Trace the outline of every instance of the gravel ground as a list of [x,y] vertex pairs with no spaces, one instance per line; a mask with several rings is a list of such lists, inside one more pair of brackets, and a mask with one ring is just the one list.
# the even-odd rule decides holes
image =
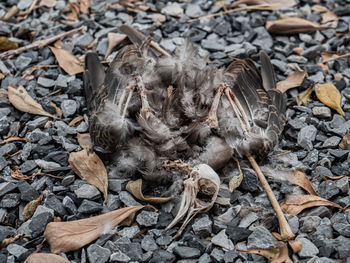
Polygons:
[[[344,0],[297,1],[297,6],[277,11],[241,11],[190,22],[187,20],[222,11],[222,7],[213,1],[176,2],[152,1],[145,4],[150,9],[136,13],[128,13],[124,8],[104,9],[107,4],[115,1],[92,1],[89,14],[80,14],[79,19],[74,25],[67,25],[61,22],[66,21],[61,13],[68,4],[66,0],[59,0],[53,8],[41,7],[32,11],[27,18],[17,21],[14,17],[0,24],[0,35],[10,37],[22,46],[29,44],[30,39],[44,39],[83,25],[87,27],[87,31],[64,39],[65,45],[77,57],[85,54],[93,40],[98,40],[93,47],[103,59],[108,48],[108,32],[118,32],[118,26],[124,23],[131,24],[146,35],[154,31],[154,40],[170,53],[188,37],[199,47],[201,57],[208,56],[213,66],[226,66],[232,61],[231,57],[245,58],[249,57],[258,62],[258,51],[263,49],[270,55],[278,80],[283,80],[292,73],[296,65],[309,73],[300,88],[287,91],[289,108],[287,123],[283,133],[279,151],[289,151],[282,166],[292,169],[303,169],[319,195],[342,206],[350,204],[349,177],[350,152],[339,147],[340,140],[350,129],[350,72],[348,59],[340,59],[327,63],[328,70],[324,70],[318,65],[321,51],[348,52],[349,40],[350,5]],[[89,185],[74,174],[68,163],[69,152],[82,150],[77,141],[77,133],[87,132],[86,104],[82,92],[82,74],[70,76],[58,66],[34,71],[32,80],[23,79],[24,72],[36,65],[57,65],[57,61],[49,48],[45,47],[38,50],[29,50],[0,62],[0,72],[5,76],[1,81],[0,92],[6,91],[9,84],[22,84],[30,95],[52,114],[57,113],[49,102],[54,102],[63,111],[63,120],[57,120],[21,112],[13,107],[6,96],[0,96],[0,140],[15,136],[26,137],[27,142],[15,141],[0,145],[0,240],[21,233],[32,235],[31,239],[21,239],[0,250],[0,262],[22,262],[42,243],[45,226],[55,217],[59,217],[64,221],[84,218],[138,203],[125,189],[125,180],[109,179],[109,202],[104,204],[102,194],[93,186]],[[219,196],[228,203],[215,204],[208,213],[197,216],[189,225],[179,240],[171,240],[178,227],[163,236],[160,232],[173,220],[173,215],[160,206],[157,213],[147,209],[138,214],[136,221],[132,226],[118,227],[115,233],[103,236],[81,249],[62,255],[73,262],[266,262],[266,258],[254,254],[238,252],[236,248],[269,248],[274,246],[275,240],[271,233],[277,230],[277,221],[265,193],[253,173],[245,171],[242,185],[231,195],[223,185]],[[296,262],[350,262],[350,211],[320,206],[305,210],[296,216],[288,215],[288,219],[297,240],[302,241],[302,250],[289,256]],[[327,23],[335,28],[308,34],[303,33],[286,36],[270,35],[265,28],[265,23],[285,15],[299,16],[317,23],[321,22],[321,15],[311,9],[316,3],[335,12],[340,21]],[[325,106],[313,94],[307,106],[295,106],[296,96],[314,83],[332,82],[341,93],[345,118]],[[269,179],[278,200],[282,202],[288,194],[302,190],[298,187],[279,180]],[[38,198],[45,189],[45,196],[33,217],[27,221],[22,215],[23,208],[30,201]],[[9,0],[0,2],[0,18],[15,4],[21,10],[27,10],[31,4],[30,0]],[[11,177],[12,171],[19,170],[22,174],[31,175],[39,170],[60,177],[58,178],[42,175],[26,180],[17,180]],[[83,120],[71,128],[67,123],[79,115],[85,116]],[[46,242],[40,251],[49,253],[49,247]],[[303,52],[298,55],[293,48],[303,48]],[[326,180],[330,177],[344,176],[337,180]],[[113,51],[108,59],[114,57],[117,51]]]

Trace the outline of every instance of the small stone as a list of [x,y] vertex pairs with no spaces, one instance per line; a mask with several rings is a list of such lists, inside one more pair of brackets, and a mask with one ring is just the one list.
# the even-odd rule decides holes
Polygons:
[[175,51],[174,50],[176,49],[176,47],[172,40],[168,39],[165,40],[164,38],[160,43],[160,46],[164,48],[166,50],[171,53]]
[[338,253],[338,257],[340,258],[344,258],[349,257],[350,253],[350,238],[345,237],[340,235],[333,241],[333,245],[335,249]]
[[8,165],[8,161],[2,156],[0,156],[0,172],[2,170]]
[[39,194],[28,182],[24,181],[20,181],[17,185],[19,190],[21,194],[21,200],[28,201],[28,202],[38,198],[39,196]]
[[328,138],[324,141],[324,142],[322,146],[322,148],[327,148],[325,149],[332,148],[336,148],[339,144],[342,138],[341,138],[337,136],[332,136]]
[[161,13],[167,15],[179,17],[183,15],[184,13],[183,9],[181,8],[179,4],[175,3],[173,4],[169,4],[163,8],[162,7]]
[[38,128],[37,128],[31,132],[27,133],[26,138],[30,143],[36,143],[40,141],[42,145],[48,143],[51,139],[51,137],[49,133],[48,132],[44,132],[42,131]]
[[228,238],[226,234],[225,230],[226,229],[222,230],[216,235],[212,238],[211,242],[215,245],[222,247],[224,250],[229,251],[234,249],[234,246],[232,241]]
[[54,210],[55,214],[61,217],[65,216],[67,213],[67,212],[64,207],[61,201],[53,194],[49,194],[46,198],[44,204],[45,206]]
[[78,209],[79,214],[80,213],[84,213],[91,214],[91,213],[100,212],[103,208],[101,204],[99,204],[99,203],[84,199]]
[[196,18],[202,16],[204,14],[202,10],[201,9],[198,4],[188,4],[185,12],[186,15],[191,18]]
[[302,247],[301,251],[298,252],[298,255],[302,258],[306,258],[316,256],[319,252],[318,248],[309,240],[305,238],[300,238],[296,240],[298,240],[302,242]]
[[62,204],[67,211],[71,214],[76,214],[77,210],[77,208],[74,202],[69,196],[65,196],[62,202]]
[[304,64],[308,62],[308,60],[304,57],[296,55],[289,55],[291,56],[287,57],[288,62],[296,63],[300,64]]
[[156,263],[160,262],[169,263],[175,262],[176,258],[176,256],[169,252],[162,250],[161,251],[160,249],[155,251],[151,260],[150,259],[150,263]]
[[63,178],[61,183],[63,186],[67,186],[71,184],[75,181],[75,175],[73,174],[69,175],[68,175]]
[[56,85],[56,81],[48,78],[40,77],[39,77],[37,81],[38,84],[42,86],[47,88],[54,87]]
[[65,88],[69,85],[67,85],[68,79],[68,77],[64,75],[60,74],[59,74],[56,80],[56,84],[58,87]]
[[119,232],[122,237],[126,237],[130,239],[134,238],[136,236],[140,233],[140,230],[138,226],[132,226],[130,227],[125,227]]
[[334,223],[333,225],[333,229],[339,233],[341,235],[345,237],[350,237],[350,223]]
[[4,183],[0,183],[0,197],[8,193],[9,192],[10,192],[17,188],[17,185],[11,182],[2,182]]
[[211,257],[214,261],[215,262],[223,262],[224,258],[224,252],[222,250],[215,248],[214,248],[211,253],[210,255]]
[[180,246],[176,246],[173,250],[174,254],[179,256],[181,258],[188,259],[193,258],[197,258],[201,255],[201,251],[195,248]]
[[248,237],[248,241],[247,245],[248,249],[265,249],[274,248],[276,240],[272,235],[266,228],[262,226],[257,226],[254,230],[252,234]]
[[349,181],[348,177],[344,177],[338,180],[336,180],[336,185],[341,192],[345,194],[348,193],[349,189]]
[[112,254],[111,254],[110,258],[110,262],[120,263],[124,263],[124,262],[126,263],[131,261],[130,257],[127,256],[127,255],[120,251],[117,251]]
[[46,124],[49,119],[48,117],[39,117],[37,118],[32,121],[27,122],[26,127],[27,125],[28,129],[32,131],[38,128],[43,128],[45,124]]
[[202,47],[210,51],[224,51],[226,46],[220,43],[215,39],[203,39],[201,42]]
[[299,133],[298,134],[298,144],[302,147],[307,150],[311,150],[313,149],[313,145],[312,143],[315,139],[316,138],[317,130],[315,126],[311,125],[310,125],[301,129]]
[[303,51],[302,52],[300,55],[309,59],[313,59],[317,56],[323,51],[324,51],[324,46],[322,45],[316,45],[308,48]]
[[313,107],[312,111],[313,115],[319,118],[330,118],[331,116],[331,112],[330,108],[326,107],[322,107],[324,106],[320,107]]
[[47,224],[53,220],[53,212],[49,211],[37,213],[39,206],[30,221],[29,226],[30,232],[33,238],[40,236],[44,231]]
[[212,262],[210,256],[206,253],[204,254],[198,259],[198,263],[210,263]]
[[86,199],[93,200],[97,199],[101,196],[99,191],[95,186],[88,184],[82,184],[78,189],[74,191],[77,197],[82,199]]
[[308,79],[308,80],[312,81],[316,83],[320,83],[324,82],[324,75],[321,71],[319,72],[318,72],[314,75],[309,76]]
[[336,183],[332,180],[326,180],[328,181],[324,181],[319,185],[318,189],[317,193],[318,192],[320,196],[328,200],[339,193],[339,189],[336,185]]
[[4,196],[0,202],[0,207],[7,208],[13,208],[17,206],[20,202],[20,195],[16,193],[9,193]]
[[73,116],[77,109],[77,105],[76,101],[72,100],[64,100],[61,105],[62,112],[64,117],[68,117]]
[[158,214],[157,212],[147,211],[143,210],[137,215],[136,220],[139,225],[148,227],[156,225],[158,220]]
[[24,248],[24,247],[14,243],[7,245],[7,250],[10,254],[16,256],[14,257],[18,259],[20,258],[28,252],[28,249]]
[[137,206],[141,205],[140,203],[136,201],[130,193],[126,191],[122,191],[119,193],[119,197],[122,203],[123,203],[127,206]]
[[105,248],[95,244],[91,244],[87,249],[87,253],[89,260],[90,263],[103,263],[107,262],[109,258],[111,253],[109,249]]
[[173,240],[171,236],[167,235],[162,235],[156,239],[156,243],[160,246],[166,246],[170,244]]
[[229,225],[226,230],[227,235],[228,235],[233,242],[236,243],[240,241],[246,240],[248,237],[248,236],[253,232],[245,227],[241,227],[233,226]]
[[154,239],[151,235],[147,235],[142,239],[141,244],[142,249],[148,252],[149,251],[154,251],[158,249],[158,245],[156,243]]
[[251,213],[247,213],[249,214],[247,215],[240,221],[239,226],[239,227],[243,228],[247,228],[253,223],[257,220],[259,219],[259,218],[256,213],[252,212],[249,212]]
[[199,219],[198,219],[193,223],[192,228],[196,235],[200,236],[201,237],[209,237],[212,231],[212,222],[207,215],[206,215]]
[[305,233],[314,232],[320,223],[321,222],[321,218],[317,216],[305,216],[300,219],[300,225],[301,223],[300,231]]
[[140,244],[138,243],[127,243],[122,244],[118,244],[118,248],[129,257],[133,261],[141,261],[142,259],[142,249]]

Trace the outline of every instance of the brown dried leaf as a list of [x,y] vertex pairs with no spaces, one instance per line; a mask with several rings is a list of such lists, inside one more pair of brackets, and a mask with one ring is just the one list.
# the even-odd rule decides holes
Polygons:
[[286,179],[291,183],[299,186],[312,195],[318,196],[317,192],[316,192],[306,174],[300,171],[291,171],[293,172],[289,172],[288,176],[286,176]]
[[107,202],[108,186],[108,177],[106,169],[103,163],[99,157],[93,152],[91,154],[88,149],[84,149],[79,152],[71,152],[69,158],[69,163],[73,170],[80,178],[97,187],[104,195],[105,202]]
[[26,204],[26,205],[23,210],[22,215],[24,217],[28,220],[29,219],[33,216],[37,208],[40,204],[43,198],[43,192],[37,199],[33,200]]
[[319,5],[313,5],[311,8],[311,10],[322,13],[325,12],[329,11],[326,7]]
[[12,16],[16,15],[19,11],[18,7],[15,5],[13,5],[3,17],[2,16],[0,20],[7,20],[11,18]]
[[310,195],[306,195],[300,194],[298,195],[293,195],[289,196],[285,202],[281,205],[282,210],[286,213],[290,214],[295,215],[299,214],[302,211],[307,208],[318,206],[328,206],[335,207],[340,209],[344,209],[341,206],[318,196]]
[[48,263],[46,262],[55,263],[70,263],[70,261],[61,256],[51,253],[33,253],[26,259],[24,263]]
[[342,139],[339,145],[341,149],[342,148],[343,150],[347,150],[350,149],[350,130]]
[[41,0],[39,6],[39,7],[43,7],[44,6],[48,8],[52,8],[56,6],[57,5],[57,1],[55,0]]
[[321,84],[316,84],[315,87],[315,92],[318,99],[327,106],[335,110],[340,114],[345,117],[345,113],[343,111],[341,107],[341,95],[339,91],[332,83],[328,82],[327,83]]
[[277,89],[279,89],[283,93],[292,88],[295,88],[300,86],[303,82],[307,74],[307,72],[302,70],[296,70],[284,80],[277,83]]
[[105,59],[106,58],[109,56],[113,49],[115,47],[124,40],[126,39],[126,35],[125,34],[115,33],[108,33],[108,47],[107,51],[105,55]]
[[169,201],[172,200],[172,197],[159,197],[147,195],[143,195],[142,190],[142,179],[140,179],[133,181],[129,181],[126,187],[127,192],[128,191],[135,197],[141,201],[153,203],[158,204],[164,203]]
[[84,119],[84,117],[80,115],[76,117],[69,123],[70,128],[71,127],[73,126]]
[[321,22],[322,24],[327,23],[333,21],[338,21],[339,19],[339,17],[332,11],[328,11],[322,14],[322,20]]
[[228,6],[227,7],[227,8],[231,8],[236,7],[242,4],[253,5],[263,5],[270,6],[276,8],[281,8],[292,7],[296,5],[296,4],[295,0],[238,0]]
[[145,206],[134,206],[119,209],[105,214],[84,219],[66,222],[50,222],[46,227],[44,234],[44,236],[50,245],[51,253],[64,253],[76,250],[88,244],[98,238],[102,234],[109,232],[124,220]]
[[80,9],[81,13],[86,14],[90,13],[89,12],[89,8],[91,7],[91,1],[89,0],[78,0],[80,5]]
[[76,75],[76,74],[84,72],[84,68],[82,66],[80,60],[68,51],[62,48],[58,48],[50,46],[49,47],[54,54],[61,68],[70,75]]
[[55,108],[56,113],[59,119],[63,118],[62,117],[62,111],[55,103],[51,101],[50,104],[53,108]]
[[53,118],[57,118],[56,117],[45,111],[40,104],[35,101],[27,92],[23,86],[8,85],[8,96],[9,100],[14,107],[19,110],[23,112],[31,113],[32,114],[48,116]]
[[276,242],[276,244],[277,248],[263,249],[241,249],[237,248],[237,251],[252,253],[257,254],[263,256],[269,260],[273,263],[292,263],[293,261],[289,258],[288,253],[288,248],[286,244],[282,242]]
[[14,42],[10,40],[6,37],[2,36],[0,36],[0,51],[5,51],[18,48],[18,43]]
[[83,149],[92,150],[93,146],[90,135],[89,133],[82,134],[78,133],[77,136],[78,142],[79,144]]
[[298,106],[306,105],[307,104],[309,99],[310,99],[313,89],[312,85],[311,87],[310,87],[298,95],[297,95],[296,99]]
[[294,241],[288,241],[288,243],[292,249],[294,254],[299,253],[297,252],[301,251],[302,247],[302,241],[298,240]]
[[301,18],[295,17],[290,17],[284,19],[273,21],[267,21],[266,24],[266,28],[270,33],[277,34],[287,34],[306,33],[310,33],[314,32],[318,30],[322,30],[332,28],[332,27],[317,25],[319,24]]

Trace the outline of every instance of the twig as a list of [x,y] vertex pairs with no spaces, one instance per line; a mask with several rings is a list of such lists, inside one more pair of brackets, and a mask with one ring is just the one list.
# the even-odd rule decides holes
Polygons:
[[162,54],[166,56],[170,57],[172,56],[163,49],[155,42],[152,40],[150,43],[150,45]]
[[37,48],[41,48],[49,44],[65,37],[68,36],[86,31],[86,26],[81,26],[80,28],[74,29],[71,30],[55,36],[47,39],[36,41],[26,46],[18,48],[19,49],[10,50],[0,54],[0,59],[6,59],[13,56],[21,53],[28,50]]
[[350,56],[350,53],[346,53],[346,54],[341,55],[327,59],[322,62],[322,63],[326,63],[332,61],[342,58],[345,58]]
[[294,234],[293,234],[289,225],[275,196],[271,188],[266,179],[259,166],[256,162],[253,156],[247,156],[248,159],[253,168],[257,174],[258,177],[263,187],[266,192],[268,197],[275,212],[276,213],[280,228],[280,233],[282,240],[286,241],[287,240],[294,238]]

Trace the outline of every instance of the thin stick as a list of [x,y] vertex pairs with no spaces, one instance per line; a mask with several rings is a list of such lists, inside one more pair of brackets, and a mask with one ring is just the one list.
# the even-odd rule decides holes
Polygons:
[[248,159],[253,168],[257,174],[258,177],[263,187],[266,192],[268,197],[275,212],[276,213],[280,228],[280,232],[282,240],[288,240],[293,239],[295,235],[293,234],[289,225],[275,196],[265,177],[256,161],[255,161],[254,157],[250,156],[247,156]]
[[172,56],[163,49],[155,42],[152,40],[150,43],[151,46],[162,54],[166,56],[170,57]]
[[71,30],[58,35],[50,38],[36,41],[26,46],[18,48],[19,49],[10,50],[0,54],[0,59],[6,59],[15,55],[17,55],[23,52],[28,50],[37,48],[41,48],[49,44],[65,37],[68,36],[86,31],[86,26],[81,26],[80,28],[74,29]]
[[325,63],[336,60],[341,58],[345,58],[350,56],[350,53],[346,53],[346,54],[341,55],[330,58],[323,61],[322,63]]

